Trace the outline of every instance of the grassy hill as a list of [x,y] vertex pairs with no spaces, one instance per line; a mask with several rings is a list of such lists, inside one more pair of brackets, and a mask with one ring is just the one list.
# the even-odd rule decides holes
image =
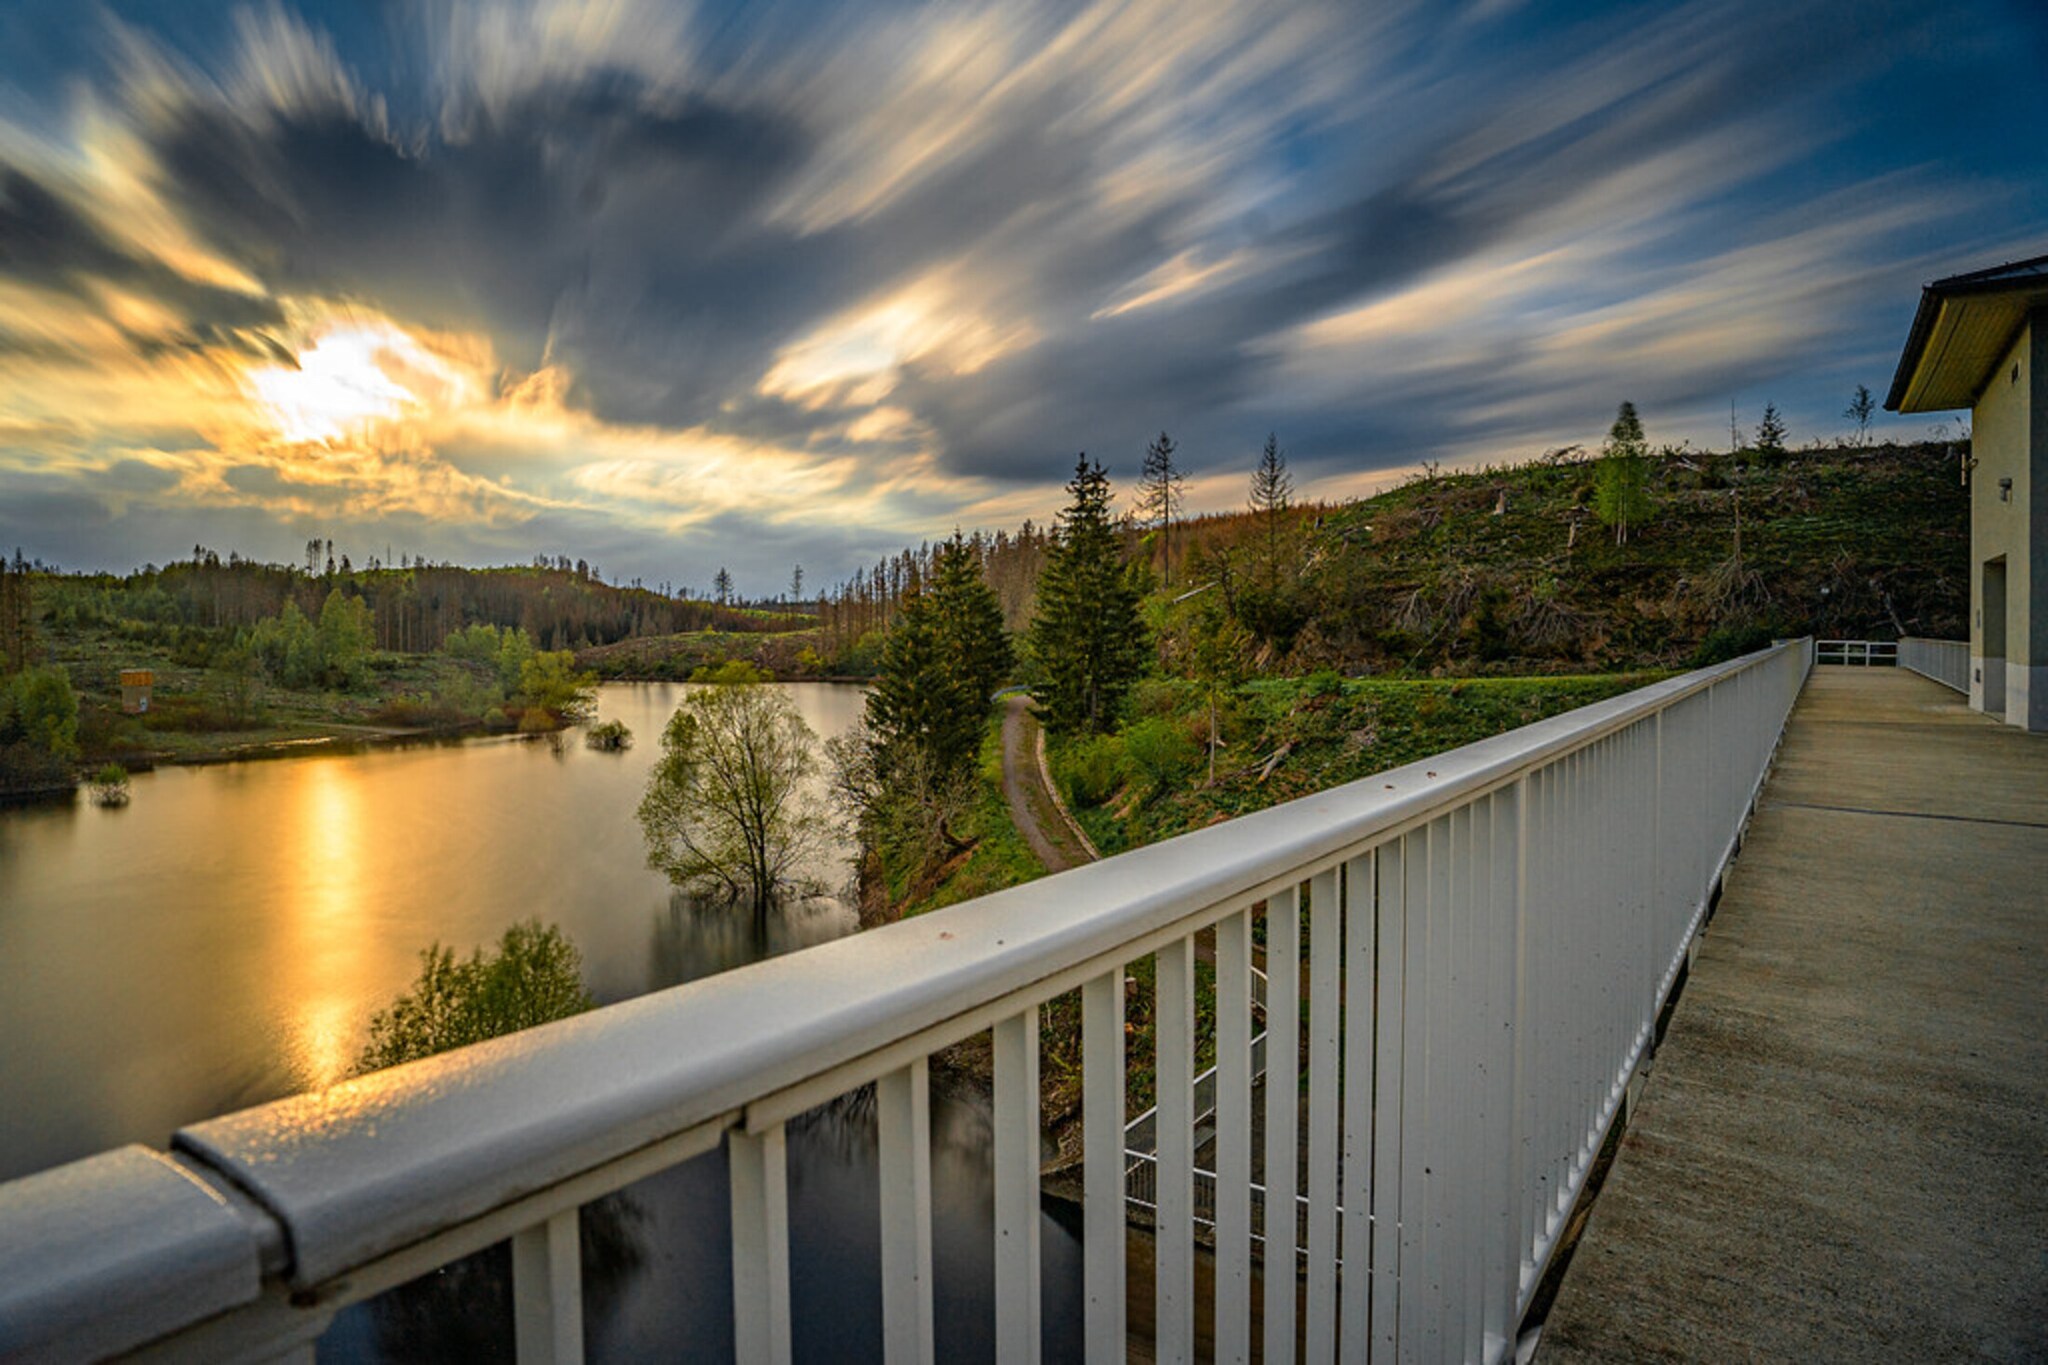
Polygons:
[[1568,452],[1517,467],[1433,476],[1323,514],[1308,528],[1299,585],[1307,620],[1272,671],[1297,673],[1322,664],[1346,670],[1507,673],[1671,667],[1718,655],[1771,634],[1886,639],[1902,634],[1959,637],[1966,633],[1968,492],[1959,479],[1963,445],[1812,449],[1779,455],[1668,452],[1648,462],[1653,511],[1620,545],[1594,514],[1595,462]]

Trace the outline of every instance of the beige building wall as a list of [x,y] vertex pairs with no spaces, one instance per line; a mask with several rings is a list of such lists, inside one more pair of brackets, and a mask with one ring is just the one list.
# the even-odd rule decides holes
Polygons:
[[1973,409],[1971,604],[1971,704],[2031,730],[2048,730],[2048,313],[2037,312],[1990,376]]

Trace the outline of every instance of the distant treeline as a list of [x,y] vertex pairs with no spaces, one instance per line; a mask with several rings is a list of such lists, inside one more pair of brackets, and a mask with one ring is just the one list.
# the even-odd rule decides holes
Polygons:
[[[864,656],[873,653],[906,598],[921,590],[931,579],[934,560],[944,542],[926,543],[900,552],[846,578],[810,604],[823,638],[819,651],[842,668],[859,668]],[[1031,624],[1039,578],[1045,566],[1054,528],[1027,519],[1016,531],[972,532],[964,540],[1001,608],[1006,629],[1022,634]],[[1248,535],[1255,519],[1247,512],[1222,512],[1175,520],[1171,564],[1177,575],[1187,563],[1206,564],[1217,550],[1233,546]],[[1155,578],[1166,573],[1166,548],[1157,528],[1128,513],[1117,522],[1116,531],[1126,557],[1138,562]],[[1313,502],[1286,509],[1290,522],[1316,522],[1325,511],[1325,504]]]
[[235,631],[278,616],[288,601],[315,618],[334,591],[364,603],[376,649],[412,653],[436,651],[449,636],[476,623],[523,630],[545,650],[583,648],[640,636],[712,629],[730,632],[787,630],[791,616],[671,597],[643,587],[609,585],[589,572],[559,565],[479,569],[442,565],[357,569],[330,565],[324,572],[264,563],[196,547],[192,558],[126,575],[76,574],[43,577],[36,588],[40,611],[57,630],[73,625],[122,626],[131,622],[167,630]]

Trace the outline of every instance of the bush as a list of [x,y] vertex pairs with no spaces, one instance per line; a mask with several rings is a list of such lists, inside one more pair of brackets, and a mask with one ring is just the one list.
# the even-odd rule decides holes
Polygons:
[[1125,772],[1125,756],[1123,741],[1115,735],[1096,735],[1075,740],[1060,747],[1056,766],[1070,800],[1083,805],[1100,805],[1123,784]]
[[78,755],[77,739],[79,708],[66,671],[58,665],[26,668],[12,677],[0,681],[0,746],[21,745],[60,761],[75,759]]
[[463,962],[437,942],[421,952],[421,970],[412,987],[370,1021],[370,1039],[357,1063],[357,1074],[382,1069],[580,1013],[595,1005],[582,982],[580,952],[559,927],[532,921],[508,927],[494,953],[479,949]]
[[129,774],[123,766],[117,763],[108,763],[99,768],[91,779],[92,798],[95,804],[104,807],[124,807],[130,799]]
[[1344,679],[1341,674],[1330,668],[1321,668],[1307,675],[1303,682],[1303,696],[1310,698],[1333,698],[1342,695]]
[[1176,718],[1150,717],[1129,726],[1121,737],[1127,767],[1146,780],[1154,791],[1174,786],[1191,773],[1201,755],[1199,747]]
[[1690,660],[1690,667],[1701,668],[1742,656],[1770,646],[1774,634],[1768,627],[1758,624],[1739,625],[1729,624],[1716,628],[1701,642]]
[[630,730],[622,721],[610,720],[594,726],[586,733],[585,742],[588,747],[602,751],[620,752],[630,747],[634,739]]
[[1157,717],[1177,714],[1187,702],[1190,689],[1186,683],[1178,679],[1148,679],[1137,684],[1133,690],[1129,705],[1132,714],[1138,717]]

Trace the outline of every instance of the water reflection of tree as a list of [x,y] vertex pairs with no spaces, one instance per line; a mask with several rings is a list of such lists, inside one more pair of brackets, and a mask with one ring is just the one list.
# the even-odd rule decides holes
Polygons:
[[656,989],[676,985],[846,935],[857,927],[856,918],[845,902],[835,897],[811,897],[775,903],[758,915],[746,904],[675,888],[666,909],[654,915],[651,948],[652,980]]
[[[512,1361],[515,1353],[510,1243],[499,1243],[390,1291],[370,1303],[380,1357],[391,1362]],[[582,1208],[579,1223],[585,1322],[605,1317],[649,1255],[641,1232],[648,1215],[628,1194],[619,1191]]]

